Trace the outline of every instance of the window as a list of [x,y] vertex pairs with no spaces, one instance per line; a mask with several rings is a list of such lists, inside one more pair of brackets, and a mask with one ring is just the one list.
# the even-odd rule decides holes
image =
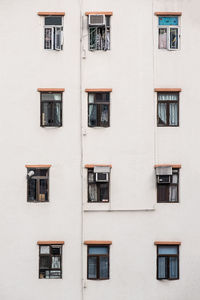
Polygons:
[[[162,203],[168,203],[179,202],[179,194],[178,190],[179,186],[179,169],[177,169],[169,167],[170,168],[160,168],[162,170],[158,170],[159,168],[157,168],[157,198],[157,202]],[[163,172],[163,169],[167,169],[172,171],[169,172]],[[163,175],[158,175],[158,174],[162,174]]]
[[63,49],[63,20],[62,16],[47,16],[45,17],[44,18],[45,25],[44,28],[44,49],[61,50]]
[[157,98],[158,96],[157,115],[157,125],[160,126],[179,126],[179,93],[177,92],[172,93],[170,92],[158,92]]
[[165,279],[174,280],[179,279],[179,246],[177,245],[157,245],[157,279],[162,280],[160,279]]
[[62,278],[62,245],[56,245],[53,244],[49,245],[39,245],[39,278],[42,279],[57,279]]
[[99,245],[100,246],[93,245],[95,246],[88,246],[88,259],[87,278],[90,279],[97,280],[97,279],[101,280],[105,279],[109,279],[109,246]]
[[158,30],[158,37],[159,35],[158,44],[158,48],[160,49],[177,50],[179,47],[179,35],[180,37],[179,28],[179,17],[177,16],[159,16],[158,19],[158,25],[159,23]]
[[107,51],[105,50],[110,50],[110,16],[104,15],[90,15],[88,16],[89,28],[89,50],[102,50]]
[[62,93],[60,92],[61,93],[55,92],[57,93],[47,92],[42,92],[41,95],[41,126],[44,127],[61,127],[62,125]]
[[109,127],[110,119],[110,93],[104,92],[98,92],[94,93],[88,93],[88,126],[91,127]]
[[110,168],[108,167],[95,167],[93,168],[89,168],[88,171],[88,202],[109,202],[109,188],[110,172]]
[[30,202],[45,202],[49,201],[48,188],[49,190],[49,168],[34,168],[29,167],[31,168],[27,168],[27,187],[28,191],[27,196],[27,201]]

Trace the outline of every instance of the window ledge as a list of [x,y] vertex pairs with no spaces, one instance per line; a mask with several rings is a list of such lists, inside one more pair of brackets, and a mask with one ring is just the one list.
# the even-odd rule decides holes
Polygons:
[[86,202],[88,203],[84,203],[84,210],[85,212],[90,211],[100,211],[98,210],[102,211],[101,210],[109,211],[111,207],[110,208],[111,203],[109,202],[96,202],[90,203]]

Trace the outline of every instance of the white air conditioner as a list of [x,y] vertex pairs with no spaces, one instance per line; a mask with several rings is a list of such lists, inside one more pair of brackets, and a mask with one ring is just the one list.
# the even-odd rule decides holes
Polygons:
[[109,174],[107,173],[96,173],[96,182],[108,182],[109,180]]
[[105,26],[106,22],[105,24],[105,15],[89,15],[89,26]]
[[158,182],[157,180],[157,182],[160,184],[169,184],[171,181],[171,176],[169,175],[161,175],[157,177]]

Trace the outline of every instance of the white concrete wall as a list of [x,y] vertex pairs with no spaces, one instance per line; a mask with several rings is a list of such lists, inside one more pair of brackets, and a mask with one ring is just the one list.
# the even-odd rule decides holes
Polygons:
[[[0,52],[1,68],[1,89],[2,93],[1,128],[1,210],[0,214],[1,242],[0,299],[4,300],[49,299],[80,299],[81,295],[81,188],[80,165],[80,57],[80,17],[79,2],[74,0],[68,1],[29,1],[25,0],[15,1],[4,1],[0,2],[1,26],[1,48]],[[63,247],[63,279],[53,280],[38,280],[39,265],[39,248],[36,244],[38,240],[66,241]],[[40,128],[40,95],[36,88],[65,88],[63,95],[63,128]],[[50,203],[27,203],[27,189],[25,164],[51,164],[50,173]],[[63,11],[67,14],[64,18],[64,50],[59,52],[43,50],[44,18],[37,15],[39,11]]]
[[[83,46],[86,57],[80,61],[80,4],[78,0],[59,1],[45,0],[26,1],[0,0],[0,34],[1,38],[0,57],[1,112],[0,127],[1,165],[1,203],[0,216],[1,238],[0,299],[5,300],[68,299],[77,300],[82,299],[82,276],[84,285],[83,294],[84,300],[114,299],[119,300],[161,300],[199,300],[199,283],[200,248],[199,237],[199,201],[198,197],[199,167],[199,108],[198,93],[200,40],[198,36],[200,27],[199,14],[200,4],[198,0],[123,0],[82,0]],[[180,171],[180,204],[157,204],[154,168],[154,163],[179,163],[183,166]],[[38,240],[64,240],[63,253],[63,280],[38,280]],[[83,167],[83,178],[81,178],[81,164],[112,164],[110,204],[87,204],[87,170]],[[110,251],[110,280],[102,281],[87,281],[87,246],[80,247],[84,240],[112,240]],[[156,281],[156,253],[155,240],[172,241],[181,241],[180,252],[180,279],[176,281]],[[88,52],[88,36],[86,11],[114,11],[111,20],[111,51]],[[111,128],[87,128],[87,97],[86,88],[112,88],[111,99]],[[176,128],[156,128],[156,114],[157,96],[154,92],[155,87],[166,88],[182,88],[180,95],[180,126]],[[157,18],[154,11],[181,11],[181,49],[177,51],[157,50]],[[63,95],[63,127],[56,129],[40,128],[40,96],[36,88],[51,88],[65,88]],[[26,203],[26,171],[25,164],[51,164],[50,175],[50,203]],[[64,50],[59,52],[43,50],[43,18],[37,15],[37,11],[64,11]],[[81,209],[83,201],[83,240],[81,234]],[[83,159],[81,162],[81,142],[83,147]],[[81,179],[83,184],[83,197],[81,193]],[[83,91],[80,98],[80,86]]]

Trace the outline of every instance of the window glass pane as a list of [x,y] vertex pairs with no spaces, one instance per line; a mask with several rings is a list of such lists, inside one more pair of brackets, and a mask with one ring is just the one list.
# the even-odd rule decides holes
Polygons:
[[95,104],[90,104],[89,107],[89,126],[97,126],[97,105]]
[[103,254],[108,254],[108,247],[102,246],[94,247],[96,246],[90,246],[89,248],[89,252],[90,256],[92,254],[98,255]]
[[100,186],[100,201],[104,202],[108,202],[109,197],[108,192],[108,183],[101,183]]
[[158,254],[163,255],[177,254],[178,253],[178,249],[177,246],[169,246],[165,245],[167,246],[158,246]]
[[107,28],[106,32],[105,43],[105,50],[110,50],[110,28]]
[[88,257],[88,278],[92,279],[96,279],[97,277],[97,257]]
[[157,187],[157,192],[158,202],[168,202],[169,200],[169,185],[167,184],[158,184]]
[[160,101],[164,100],[162,101],[178,101],[178,93],[159,93],[158,96],[158,100]]
[[165,103],[158,103],[158,124],[162,125],[166,125],[167,123],[167,116],[166,112],[167,106]]
[[108,257],[103,257],[103,256],[101,257],[100,255],[99,260],[99,265],[100,263],[99,269],[99,273],[100,279],[107,278],[109,277],[109,268]]
[[106,20],[106,26],[110,26],[110,16],[105,16]]
[[28,180],[28,200],[31,201],[36,201],[36,179],[31,178],[29,179]]
[[172,202],[177,202],[177,186],[172,186],[174,185],[170,186],[169,193],[169,201]]
[[54,257],[53,255],[52,260],[52,269],[60,269],[61,263],[60,265],[60,260],[61,260],[60,256],[56,256]]
[[50,271],[50,277],[48,278],[55,279],[61,278],[61,271],[55,270],[57,271]]
[[172,183],[177,184],[178,182],[178,174],[173,174],[172,177]]
[[40,256],[40,269],[47,269],[51,268],[51,257],[47,255],[43,256]]
[[170,28],[170,49],[178,49],[178,28]]
[[45,17],[45,25],[62,25],[62,17],[60,16],[49,16]]
[[164,257],[158,257],[158,277],[159,279],[163,279],[166,278],[166,258]]
[[61,246],[58,246],[54,245],[56,246],[51,246],[51,253],[54,255],[61,255]]
[[96,93],[95,96],[96,94],[95,101],[96,103],[107,102],[109,102],[110,98],[110,94],[108,93]]
[[90,40],[90,50],[96,50],[97,44],[96,42],[97,38],[97,28],[95,27],[91,27],[89,28]]
[[96,184],[89,184],[88,193],[88,198],[89,196],[88,201],[91,202],[97,202],[97,188]]
[[45,34],[44,41],[44,48],[47,49],[52,49],[52,30],[54,29],[50,28],[45,28],[44,36]]
[[159,49],[166,49],[167,47],[167,28],[159,28]]
[[94,99],[95,97],[94,96],[96,95],[89,93],[88,100],[88,101],[90,104],[94,103]]
[[169,278],[172,279],[178,278],[178,257],[169,257]]
[[53,125],[56,126],[61,126],[61,103],[54,103],[53,120],[54,120]]
[[90,182],[94,182],[94,173],[88,173],[88,181]]
[[41,101],[50,101],[48,100],[55,101],[53,100],[57,101],[61,101],[61,93],[42,93],[41,99],[43,100]]
[[165,17],[161,16],[160,18],[159,16],[159,25],[178,25],[178,16],[173,16]]
[[39,197],[39,201],[47,201],[48,199],[48,184],[47,179],[40,179],[40,188]]
[[52,116],[52,103],[50,102],[48,103],[42,103],[42,121],[41,119],[42,126],[51,126],[53,121]]
[[98,27],[97,30],[96,40],[96,44],[97,50],[105,50],[105,27]]
[[169,108],[169,124],[172,125],[178,125],[178,107],[177,103],[170,103]]
[[40,254],[50,254],[50,247],[48,246],[40,246]]
[[101,108],[101,125],[104,126],[108,126],[109,118],[109,106],[107,105],[103,105],[102,103]]

